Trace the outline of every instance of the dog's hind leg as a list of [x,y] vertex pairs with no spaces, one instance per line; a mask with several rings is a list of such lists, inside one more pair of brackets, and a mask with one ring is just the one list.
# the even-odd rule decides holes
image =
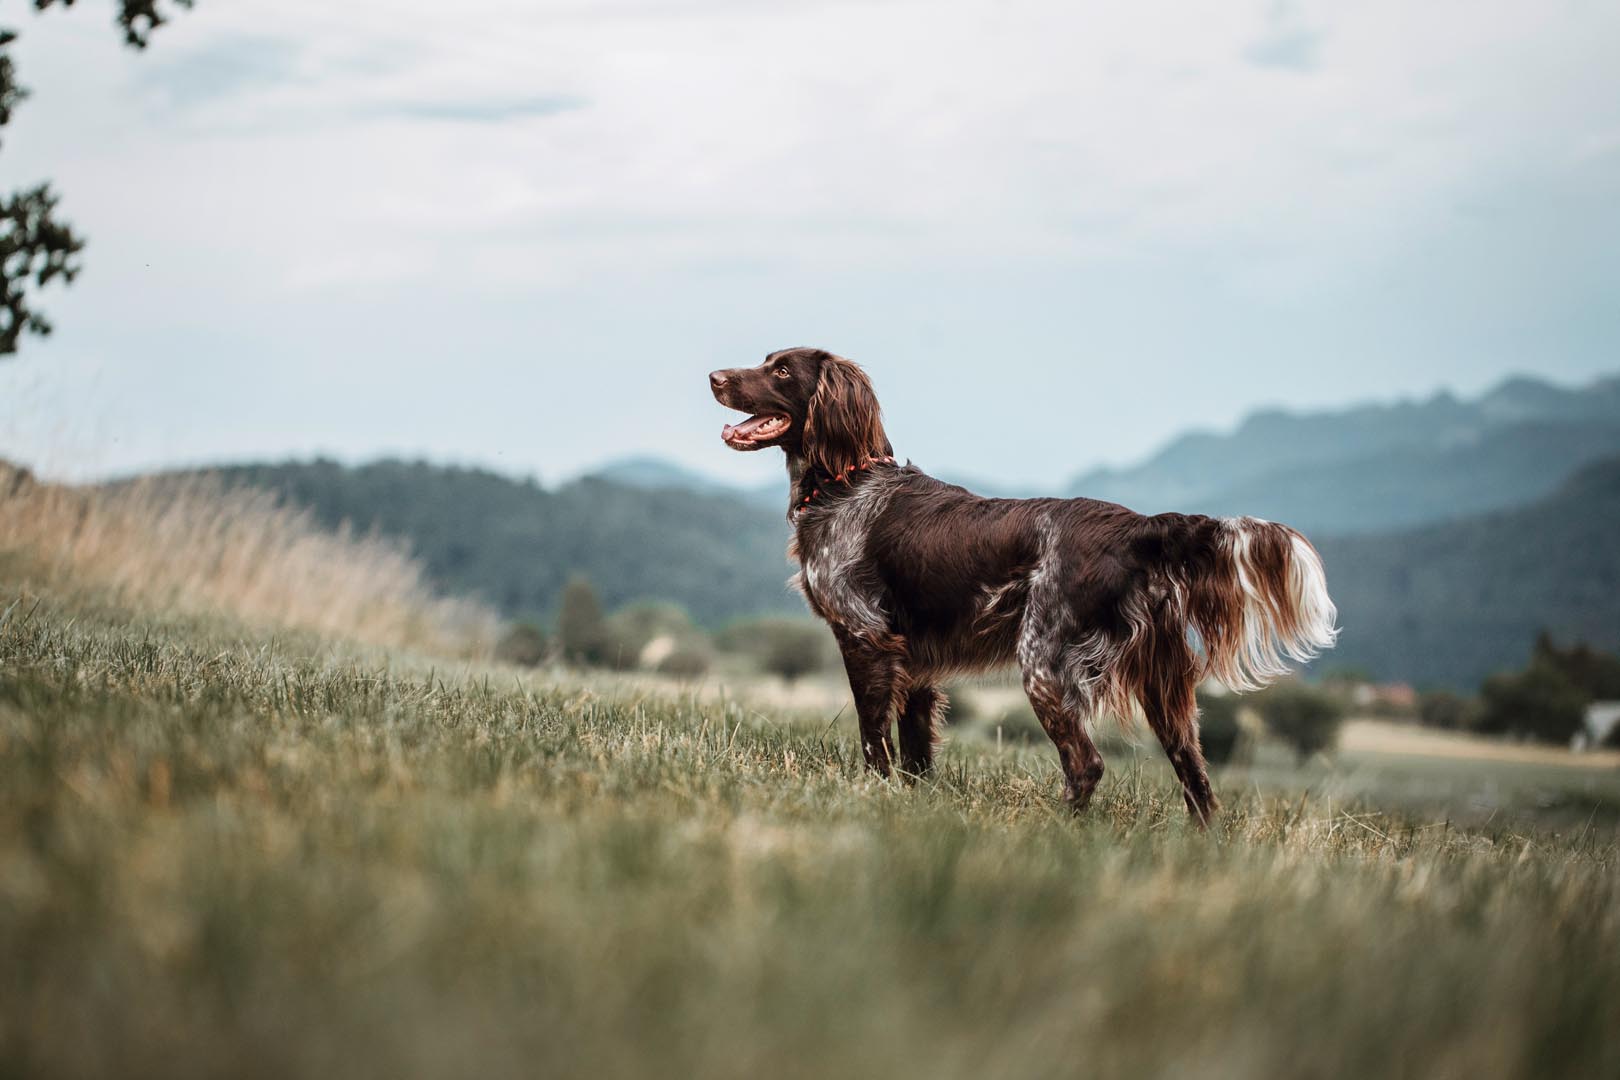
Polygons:
[[1184,800],[1192,816],[1200,826],[1206,826],[1219,806],[1213,791],[1199,741],[1194,677],[1179,671],[1165,671],[1149,678],[1141,690],[1140,698],[1148,724],[1160,741],[1183,788]]
[[1085,811],[1104,772],[1103,758],[1086,729],[1086,717],[1064,700],[1064,695],[1051,680],[1039,673],[1026,670],[1023,681],[1026,694],[1041,724],[1057,750],[1065,780],[1064,797],[1075,812]]
[[908,692],[899,716],[898,729],[901,772],[909,781],[926,775],[931,771],[935,747],[936,727],[945,696],[935,687],[930,685],[913,685]]

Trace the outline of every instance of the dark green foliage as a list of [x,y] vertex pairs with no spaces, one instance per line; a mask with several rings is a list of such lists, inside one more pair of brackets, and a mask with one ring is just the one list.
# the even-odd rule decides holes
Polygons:
[[1620,699],[1620,656],[1599,650],[1583,642],[1560,648],[1546,632],[1538,636],[1532,655],[1532,665],[1544,665],[1560,673],[1589,700],[1609,700]]
[[1545,631],[1537,637],[1527,668],[1517,673],[1499,673],[1486,679],[1482,688],[1483,706],[1478,725],[1481,731],[1521,736],[1554,743],[1565,743],[1584,728],[1586,706],[1595,700],[1620,698],[1620,658],[1582,643],[1560,648]]
[[582,665],[598,665],[612,662],[615,658],[609,655],[610,638],[600,602],[590,583],[582,578],[573,578],[563,590],[557,628],[558,640],[562,655],[569,662]]
[[1441,729],[1465,731],[1477,728],[1480,720],[1480,705],[1477,699],[1446,690],[1436,690],[1420,694],[1418,705],[1418,719],[1423,726]]
[[1514,735],[1552,743],[1567,743],[1582,727],[1588,697],[1560,671],[1548,664],[1533,662],[1524,672],[1496,674],[1486,679],[1482,687],[1483,706],[1479,727],[1484,732]]
[[1200,693],[1197,698],[1200,711],[1199,728],[1200,742],[1206,760],[1213,764],[1223,764],[1232,761],[1243,735],[1238,719],[1239,698],[1232,694],[1208,694]]
[[[156,0],[117,0],[117,23],[124,32],[126,44],[142,50],[147,46],[151,32],[169,21],[162,11],[165,5],[189,9],[194,5],[194,0],[171,0],[170,5],[163,4]],[[36,9],[42,10],[58,5],[65,7],[72,7],[76,0],[33,0]]]
[[[76,257],[86,242],[54,214],[58,201],[46,183],[0,196],[0,357],[15,353],[24,332],[47,336],[53,327],[45,315],[35,308],[32,293],[56,281],[71,283],[81,267]],[[146,48],[151,32],[167,21],[157,0],[119,0],[117,20],[130,47]],[[19,35],[13,30],[0,27],[0,128],[8,124],[17,105],[28,97],[28,91],[16,82],[16,66],[9,51]],[[39,11],[58,5],[71,7],[75,0],[34,0],[34,7]],[[190,7],[194,0],[172,0],[175,6]]]
[[1254,695],[1249,699],[1261,716],[1269,733],[1292,747],[1300,761],[1336,746],[1345,711],[1342,701],[1333,695],[1295,680],[1276,684]]
[[57,199],[44,184],[35,188],[0,197],[0,356],[15,353],[24,331],[47,336],[53,329],[48,319],[32,305],[32,292],[58,279],[69,284],[81,269],[77,257],[85,242],[54,215]]
[[545,660],[548,644],[544,631],[531,622],[518,622],[508,628],[496,645],[495,656],[497,660],[523,667],[536,667]]
[[15,65],[8,52],[3,51],[17,39],[17,33],[0,27],[0,127],[4,127],[10,121],[14,108],[28,97],[28,91],[15,81],[16,70]]
[[310,510],[329,527],[342,522],[404,540],[425,565],[434,583],[447,592],[479,597],[510,617],[553,622],[564,583],[575,574],[589,578],[610,611],[650,598],[677,604],[702,625],[715,626],[728,619],[768,612],[803,612],[803,600],[786,588],[788,527],[781,514],[725,496],[639,490],[590,478],[552,489],[485,471],[387,460],[355,468],[318,460],[305,464],[232,467],[221,472],[228,481],[266,486]]

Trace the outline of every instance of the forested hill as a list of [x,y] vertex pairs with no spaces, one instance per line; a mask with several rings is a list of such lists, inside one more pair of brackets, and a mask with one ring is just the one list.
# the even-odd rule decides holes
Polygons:
[[1620,647],[1620,457],[1583,468],[1550,498],[1522,508],[1386,535],[1318,540],[1345,631],[1326,665],[1361,669],[1379,677],[1425,684],[1475,685],[1487,673],[1522,664],[1538,631],[1546,629],[1561,640],[1587,642],[1610,649]]
[[1230,435],[1199,433],[1182,436],[1143,464],[1124,470],[1095,470],[1076,479],[1070,493],[1119,502],[1145,513],[1173,510],[1221,515],[1248,514],[1287,522],[1316,535],[1378,532],[1516,506],[1547,495],[1579,466],[1620,454],[1620,377],[1609,377],[1572,390],[1528,378],[1511,379],[1473,401],[1442,394],[1422,402],[1370,405],[1322,413],[1257,412]]
[[728,618],[767,611],[802,610],[802,600],[784,586],[791,571],[784,552],[789,532],[783,514],[727,496],[674,490],[647,490],[589,478],[552,490],[487,471],[389,460],[355,467],[319,460],[307,463],[237,466],[217,470],[229,482],[267,487],[312,510],[323,523],[334,526],[343,522],[407,541],[441,589],[482,597],[509,616],[549,619],[566,580],[575,573],[588,577],[609,609],[641,598],[675,601],[702,623],[716,624]]

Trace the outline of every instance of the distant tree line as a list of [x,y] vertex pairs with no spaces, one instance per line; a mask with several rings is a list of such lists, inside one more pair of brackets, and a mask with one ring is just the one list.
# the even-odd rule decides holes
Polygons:
[[[1494,674],[1484,680],[1476,697],[1438,689],[1422,695],[1419,705],[1419,721],[1429,726],[1567,744],[1584,729],[1587,708],[1595,701],[1620,701],[1620,657],[1581,642],[1561,647],[1545,631],[1536,639],[1528,663],[1521,670]],[[1610,741],[1620,743],[1620,727],[1610,734]]]
[[830,633],[824,626],[806,617],[770,616],[735,620],[712,634],[693,623],[679,607],[664,603],[634,603],[608,615],[589,581],[577,576],[565,586],[553,635],[530,620],[513,623],[497,646],[497,659],[523,666],[559,663],[578,668],[651,671],[688,679],[706,674],[722,659],[731,673],[756,672],[774,675],[789,683],[813,673],[839,669],[839,658]]

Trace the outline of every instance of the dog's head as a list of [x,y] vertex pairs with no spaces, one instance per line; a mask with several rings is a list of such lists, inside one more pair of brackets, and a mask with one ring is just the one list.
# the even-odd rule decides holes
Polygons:
[[748,451],[776,446],[815,469],[837,476],[870,458],[893,455],[882,425],[880,409],[868,377],[855,363],[819,349],[795,348],[774,352],[758,367],[714,371],[709,378],[714,397],[725,406],[751,415],[741,423],[723,427],[722,438],[733,450]]

